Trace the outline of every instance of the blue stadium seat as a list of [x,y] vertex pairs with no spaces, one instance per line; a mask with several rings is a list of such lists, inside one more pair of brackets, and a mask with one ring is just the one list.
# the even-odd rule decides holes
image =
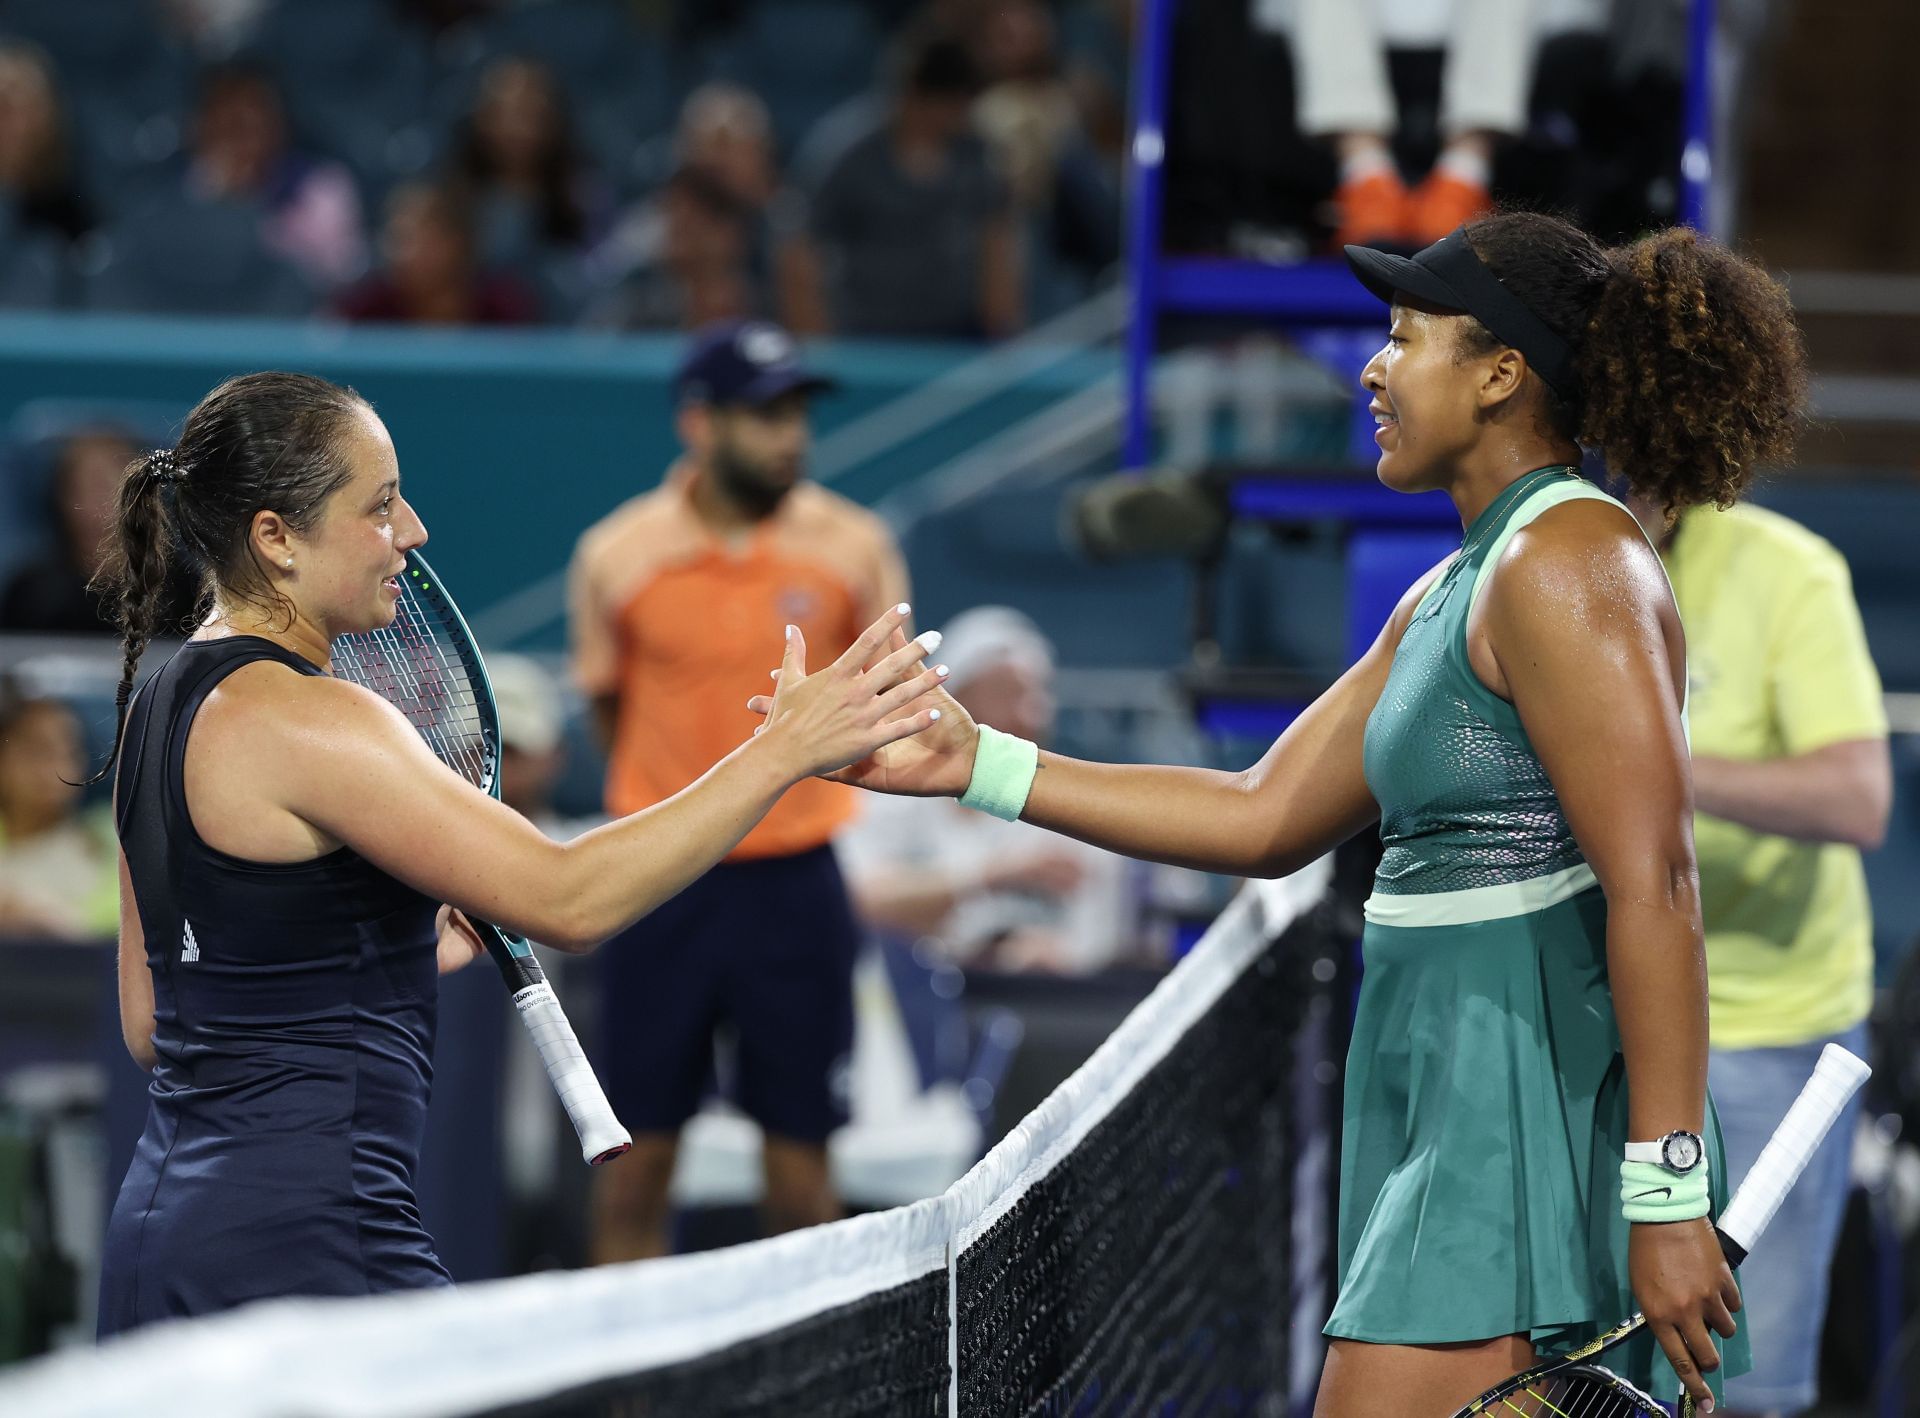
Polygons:
[[1906,735],[1893,740],[1894,801],[1886,838],[1880,849],[1864,858],[1874,918],[1874,942],[1880,982],[1885,983],[1920,941],[1920,874],[1913,865],[1920,860],[1920,736]]
[[1791,518],[1829,540],[1846,555],[1874,659],[1888,690],[1920,690],[1920,632],[1913,619],[1913,490],[1901,481],[1840,483],[1826,478],[1806,477],[1763,483],[1755,489],[1754,500]]
[[486,23],[481,33],[480,54],[483,62],[511,53],[538,59],[556,72],[568,93],[576,99],[611,97],[645,73],[649,56],[659,53],[659,41],[636,24],[624,0],[552,0],[548,3],[507,8]]
[[280,3],[262,19],[247,52],[279,82],[297,142],[309,151],[345,162],[377,198],[389,185],[422,172],[436,152],[429,121],[435,68],[426,35],[400,22],[387,0],[330,0],[326,5]]
[[174,154],[180,142],[180,122],[192,68],[189,56],[156,21],[155,6],[128,0],[8,0],[0,9],[0,33],[25,38],[47,51],[55,65],[71,119],[81,174],[95,199],[111,206],[123,175]]
[[133,212],[116,224],[107,237],[100,261],[86,274],[84,303],[92,309],[144,313],[298,317],[312,312],[316,295],[296,270],[273,254],[261,238],[259,209],[251,204],[203,199],[177,191]]
[[69,269],[64,241],[50,233],[20,232],[14,227],[11,211],[0,205],[0,308],[18,310],[55,308],[67,302]]
[[753,7],[739,39],[740,77],[760,94],[769,106],[782,151],[790,151],[824,114],[845,99],[872,86],[882,42],[866,9],[847,0],[783,0]]

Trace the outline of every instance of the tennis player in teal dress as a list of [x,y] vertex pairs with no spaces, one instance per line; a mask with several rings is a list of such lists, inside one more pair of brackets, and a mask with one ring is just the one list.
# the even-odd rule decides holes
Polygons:
[[1670,509],[1738,497],[1758,464],[1790,452],[1805,384],[1801,342],[1782,288],[1756,267],[1688,231],[1667,231],[1610,251],[1570,224],[1540,215],[1493,215],[1408,259],[1349,247],[1356,274],[1392,306],[1388,341],[1362,374],[1378,424],[1379,479],[1401,492],[1445,491],[1461,514],[1463,548],[1410,588],[1372,648],[1245,773],[1072,761],[975,724],[940,691],[941,723],[836,775],[878,791],[959,798],[1123,853],[1231,874],[1283,876],[1377,822],[1385,851],[1366,914],[1365,977],[1346,1083],[1337,1297],[1315,1418],[1444,1418],[1507,1375],[1643,1310],[1649,1339],[1617,1361],[1641,1385],[1706,1400],[1724,1369],[1745,1364],[1737,1291],[1708,1219],[1726,1196],[1708,1099],[1705,967],[1691,836],[1684,635],[1658,558],[1630,514],[1576,472],[1590,448],[1633,490]]

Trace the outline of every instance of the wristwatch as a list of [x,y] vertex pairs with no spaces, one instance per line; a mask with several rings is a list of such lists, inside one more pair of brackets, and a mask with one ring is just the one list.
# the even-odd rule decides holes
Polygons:
[[1673,1174],[1683,1176],[1695,1171],[1706,1160],[1701,1136],[1690,1131],[1676,1130],[1655,1141],[1626,1143],[1624,1150],[1625,1161],[1657,1164]]

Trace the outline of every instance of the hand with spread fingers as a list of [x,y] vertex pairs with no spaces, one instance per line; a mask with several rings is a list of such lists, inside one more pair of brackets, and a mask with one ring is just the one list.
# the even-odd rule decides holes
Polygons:
[[872,761],[875,756],[942,723],[952,701],[942,694],[935,698],[946,671],[923,667],[924,646],[906,641],[903,628],[911,609],[902,603],[879,618],[834,663],[809,675],[804,637],[797,626],[788,626],[785,654],[772,697],[758,696],[748,705],[767,719],[756,731],[788,753],[795,779],[818,775],[837,776],[838,770]]
[[[866,635],[841,658],[872,657],[864,675],[881,686],[919,686],[903,705],[912,726],[859,757],[821,771],[832,780],[891,794],[910,796],[960,796],[971,781],[978,730],[964,708],[944,689],[945,666],[917,673],[926,656],[939,647],[938,631],[908,641],[904,628],[905,615],[892,612],[874,627],[892,622],[884,638],[868,650]],[[792,670],[791,649],[787,664],[772,673],[778,687],[772,696],[753,696],[747,706],[768,719],[756,733],[772,732],[786,711]]]

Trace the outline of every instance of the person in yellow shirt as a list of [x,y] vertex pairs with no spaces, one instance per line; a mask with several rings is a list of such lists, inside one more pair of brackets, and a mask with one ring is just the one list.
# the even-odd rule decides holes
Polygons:
[[[1710,1089],[1719,1111],[1730,1183],[1736,1186],[1796,1095],[1824,1044],[1835,1040],[1864,1055],[1872,986],[1871,912],[1860,852],[1878,846],[1886,829],[1893,787],[1883,698],[1842,554],[1820,537],[1778,514],[1754,506],[1690,508],[1664,536],[1660,511],[1641,505],[1634,510],[1660,545],[1686,632],[1700,895],[1707,950],[1711,1028]],[[1848,1194],[1853,1112],[1835,1128],[1740,1275],[1754,1368],[1726,1385],[1730,1415],[1793,1415],[1814,1405],[1828,1271]]]

